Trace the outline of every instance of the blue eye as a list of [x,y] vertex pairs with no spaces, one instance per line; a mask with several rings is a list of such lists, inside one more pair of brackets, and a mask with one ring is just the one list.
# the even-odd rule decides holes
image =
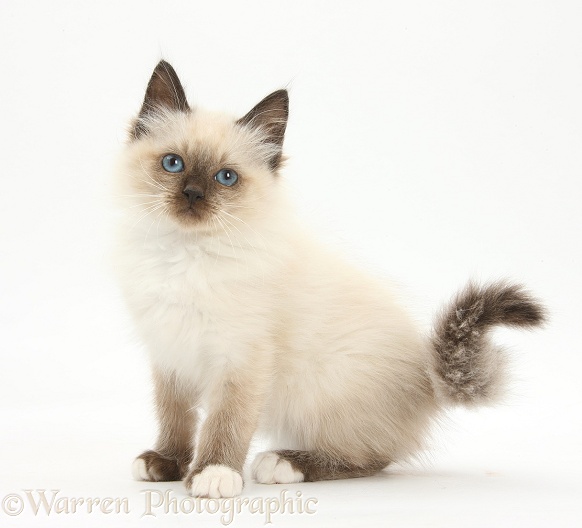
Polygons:
[[164,170],[171,173],[176,173],[184,171],[184,164],[183,160],[179,155],[175,154],[166,154],[162,159],[162,166]]
[[231,186],[235,184],[238,179],[238,174],[234,170],[230,169],[221,169],[215,176],[215,180],[222,185],[227,186]]

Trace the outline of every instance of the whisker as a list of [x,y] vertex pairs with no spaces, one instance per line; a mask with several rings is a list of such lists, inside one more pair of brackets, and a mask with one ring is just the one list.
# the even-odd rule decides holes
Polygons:
[[[239,235],[243,237],[251,249],[253,249],[258,256],[256,249],[249,241],[239,229],[230,221],[226,218],[220,216],[220,212],[217,212],[217,217],[230,227],[236,229]],[[241,249],[243,255],[246,255],[246,248],[242,245],[238,244],[236,247]],[[248,276],[249,270],[248,255],[245,261],[246,269]]]
[[[215,238],[212,239],[218,242],[218,252],[215,253],[215,265],[217,264],[219,256],[220,256],[221,248],[220,240],[216,240],[218,239],[218,236],[215,240]],[[212,217],[212,225],[214,230],[218,231],[216,224],[215,217]]]
[[[244,239],[247,243],[249,248],[253,250],[259,261],[262,268],[262,279],[264,284],[265,270],[264,263],[257,249],[242,232],[242,231],[227,218],[221,217],[219,212],[217,214],[217,218],[221,218],[224,223],[228,224],[232,228],[236,229],[236,230]],[[248,276],[249,270],[248,255],[245,261]],[[239,245],[244,254],[246,253],[245,248]],[[224,210],[220,212],[225,212]]]
[[265,240],[264,236],[253,228],[246,222],[240,218],[226,211],[222,210],[221,211],[222,213],[233,219],[242,223],[243,224],[254,233],[259,237],[266,252],[267,251],[268,253],[268,249]]
[[148,229],[144,238],[144,248],[147,243],[147,240],[152,227],[154,223],[158,220],[158,230],[159,228],[159,221],[161,217],[161,215],[165,212],[166,208],[165,204],[164,203],[164,207],[162,207],[158,214],[154,219],[150,225]]
[[[168,220],[170,219],[170,211],[169,207],[166,206],[165,209],[165,215]],[[157,235],[159,239],[159,226],[160,222],[158,220],[157,231]]]
[[145,182],[151,184],[155,187],[159,189],[168,192],[172,192],[160,182],[156,181],[152,178],[150,174],[145,168],[143,164],[143,160],[139,157],[140,168],[141,166],[142,171],[147,178],[148,178],[149,182]]
[[149,209],[146,209],[145,213],[141,215],[138,219],[132,226],[129,230],[128,232],[130,232],[142,221],[148,216],[160,208],[164,206],[164,205],[165,204],[161,203],[160,204],[152,206],[151,205]]
[[239,266],[239,259],[237,254],[233,243],[228,230],[228,226],[224,224],[222,219],[217,215],[214,217],[223,227],[224,231],[228,238],[236,260],[237,264],[237,280],[240,279]]
[[131,205],[131,206],[128,207],[131,209],[138,207],[149,206],[147,205],[153,204],[162,203],[162,201],[159,197],[158,199],[147,202],[143,202]]

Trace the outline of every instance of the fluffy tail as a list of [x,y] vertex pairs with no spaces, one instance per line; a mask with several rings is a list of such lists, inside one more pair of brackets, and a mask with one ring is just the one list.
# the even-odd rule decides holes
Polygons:
[[503,281],[482,287],[471,282],[437,318],[432,339],[434,351],[430,368],[430,373],[435,391],[438,398],[450,404],[460,404],[470,406],[491,403],[501,395],[506,375],[506,361],[501,349],[490,342],[487,334],[489,330],[498,325],[529,328],[537,327],[545,321],[545,311],[542,305],[519,285],[510,285]]

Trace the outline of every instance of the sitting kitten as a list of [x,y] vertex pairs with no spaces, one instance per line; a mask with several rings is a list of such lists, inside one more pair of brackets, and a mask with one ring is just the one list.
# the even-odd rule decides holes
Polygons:
[[[422,336],[386,286],[359,272],[311,239],[298,225],[285,198],[278,171],[283,161],[282,147],[288,114],[287,91],[275,91],[240,119],[190,108],[175,70],[164,60],[154,70],[118,172],[126,218],[120,232],[117,265],[127,302],[152,362],[159,432],[156,448],[139,455],[132,468],[136,479],[159,481],[184,479],[190,495],[208,497],[230,497],[242,493],[242,472],[251,439],[258,429],[271,434],[282,449],[259,454],[252,466],[252,475],[259,483],[286,483],[367,476],[418,452],[432,422],[443,408],[451,404],[477,405],[495,400],[504,380],[504,358],[487,339],[487,331],[496,324],[531,328],[543,322],[543,309],[520,287],[499,282],[485,287],[470,284],[438,318],[431,339]],[[197,435],[200,408],[208,415]]]

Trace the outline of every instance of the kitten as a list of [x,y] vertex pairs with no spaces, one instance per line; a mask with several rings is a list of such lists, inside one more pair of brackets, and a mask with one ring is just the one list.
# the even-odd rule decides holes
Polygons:
[[[139,115],[132,124],[130,136],[117,175],[126,214],[120,230],[117,267],[127,302],[152,363],[159,434],[155,450],[145,451],[133,462],[134,477],[149,481],[184,480],[190,495],[218,498],[242,493],[242,472],[251,439],[257,430],[270,434],[280,449],[259,454],[252,465],[252,475],[259,483],[286,483],[367,476],[420,451],[431,424],[445,406],[486,404],[498,398],[504,382],[504,357],[486,336],[494,325],[533,327],[543,322],[545,310],[519,286],[499,282],[483,287],[471,284],[438,316],[431,338],[423,337],[386,285],[361,273],[310,238],[292,216],[278,172],[284,160],[282,147],[288,114],[288,95],[284,89],[272,93],[240,119],[189,107],[182,85],[173,68],[163,60],[153,71]],[[197,432],[200,409],[208,415]]]

